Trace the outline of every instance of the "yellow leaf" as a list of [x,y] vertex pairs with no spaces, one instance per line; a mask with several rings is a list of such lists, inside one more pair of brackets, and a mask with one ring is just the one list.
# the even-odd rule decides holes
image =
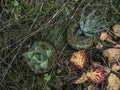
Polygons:
[[112,72],[108,78],[108,83],[107,90],[120,90],[120,79],[114,74]]
[[98,88],[93,86],[94,85],[89,85],[87,88],[87,90],[100,90]]
[[83,73],[83,75],[79,78],[73,81],[74,84],[79,84],[83,83],[88,80],[88,79],[85,73]]
[[112,28],[114,32],[114,34],[118,37],[120,37],[120,25],[118,23],[116,26],[115,24]]
[[87,73],[88,80],[89,78],[92,82],[93,81],[97,83],[99,83],[103,81],[104,81],[105,77],[105,70],[101,67],[95,67],[93,68],[88,72]]
[[73,53],[71,58],[70,59],[71,64],[80,69],[84,67],[86,62],[86,54],[85,50],[81,50],[77,52],[75,52]]
[[112,65],[112,69],[117,71],[120,70],[120,64],[119,63],[115,63]]
[[110,63],[117,62],[120,60],[120,49],[114,48],[111,48],[107,49],[103,51],[103,54],[106,58],[107,56]]

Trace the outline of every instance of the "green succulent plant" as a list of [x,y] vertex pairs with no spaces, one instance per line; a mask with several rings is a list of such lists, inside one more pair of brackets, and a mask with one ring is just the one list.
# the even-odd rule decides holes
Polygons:
[[81,16],[80,21],[76,24],[71,27],[70,26],[70,30],[68,30],[68,42],[73,48],[78,49],[83,48],[87,48],[93,45],[93,43],[97,40],[99,33],[103,31],[103,29],[102,29],[105,25],[101,19],[99,15],[98,17],[95,13],[97,12],[95,11],[93,11],[88,15],[87,16],[82,13]]
[[79,28],[76,33],[76,34],[80,35],[84,34],[86,36],[90,36],[91,37],[97,35],[100,31],[101,33],[101,28],[103,27],[103,23],[100,19],[100,17],[95,15],[95,11],[93,11],[87,16],[86,16],[82,14],[81,17],[79,24]]
[[40,72],[40,70],[44,70],[42,71],[49,69],[50,60],[51,56],[54,56],[53,53],[54,55],[54,51],[53,50],[49,48],[50,49],[46,48],[45,48],[42,46],[37,42],[35,42],[31,51],[30,49],[29,51],[24,53],[23,55],[27,58],[27,62],[30,67],[31,67],[32,71],[34,71],[36,74]]

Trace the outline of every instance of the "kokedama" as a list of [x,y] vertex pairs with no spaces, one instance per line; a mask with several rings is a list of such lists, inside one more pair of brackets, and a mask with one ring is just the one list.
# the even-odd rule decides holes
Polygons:
[[89,15],[85,16],[84,14],[81,14],[80,22],[73,25],[72,25],[68,31],[67,36],[68,42],[70,45],[71,46],[76,49],[78,50],[82,48],[85,49],[91,47],[97,40],[100,33],[101,32],[103,31],[103,26],[105,26],[105,25],[99,16],[95,15],[95,11],[92,11]]
[[35,42],[32,46],[29,51],[28,51],[23,54],[26,58],[27,60],[26,61],[29,66],[30,66],[31,70],[35,72],[35,74],[42,73],[49,71],[53,66],[55,63],[55,59],[57,58],[56,51],[49,43],[44,42],[40,41],[41,42]]

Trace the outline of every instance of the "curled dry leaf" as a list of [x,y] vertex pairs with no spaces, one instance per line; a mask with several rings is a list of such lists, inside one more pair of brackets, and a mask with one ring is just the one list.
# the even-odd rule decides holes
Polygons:
[[89,78],[90,80],[96,82],[94,83],[99,83],[103,81],[104,81],[105,77],[105,72],[104,68],[100,67],[95,67],[93,68],[88,72],[87,73],[88,80]]
[[87,73],[83,73],[83,75],[79,78],[73,81],[74,84],[79,84],[83,83],[88,80],[88,78],[86,74]]
[[103,41],[105,40],[113,44],[117,44],[117,42],[113,41],[111,36],[106,32],[102,32],[100,36],[100,40]]
[[71,64],[75,66],[75,67],[80,69],[84,67],[86,62],[86,51],[85,50],[81,50],[77,52],[75,52],[73,53],[71,58],[70,59]]
[[103,55],[104,57],[108,57],[109,62],[111,63],[120,61],[120,49],[114,48],[110,48],[108,49],[103,51]]
[[108,78],[108,83],[107,90],[120,90],[120,79],[114,74],[112,72]]
[[118,44],[113,47],[117,48],[120,48],[120,44]]
[[94,85],[89,85],[87,88],[87,90],[100,90],[98,88],[93,86]]
[[114,34],[118,37],[120,37],[120,25],[114,25],[112,28],[114,32]]
[[120,70],[120,63],[115,63],[112,65],[112,69],[117,71]]
[[[100,36],[100,40],[105,41],[103,40],[107,40],[108,36],[108,33],[106,32],[102,32]],[[111,36],[110,39],[112,39]]]

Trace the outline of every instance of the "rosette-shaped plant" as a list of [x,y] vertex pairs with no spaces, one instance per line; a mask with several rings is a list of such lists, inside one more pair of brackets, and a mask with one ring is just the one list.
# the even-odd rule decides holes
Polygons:
[[91,70],[86,73],[88,78],[88,79],[96,83],[102,83],[100,82],[104,81],[105,77],[105,72],[104,68],[98,67],[93,67],[95,68],[91,68]]
[[86,49],[87,48],[91,47],[93,44],[94,43],[98,40],[99,33],[103,31],[102,27],[105,26],[105,22],[103,25],[103,22],[100,17],[101,16],[97,16],[96,13],[96,11],[92,11],[90,14],[86,15],[83,13],[81,15],[80,21],[79,23],[75,23],[75,25],[72,25],[68,31],[67,38],[68,42],[70,45],[71,46],[76,49],[78,50],[82,48]]
[[82,68],[85,66],[86,60],[86,51],[84,50],[80,50],[78,51],[73,53],[70,59],[71,64],[77,68],[81,69]]
[[29,51],[28,51],[23,54],[26,58],[26,61],[29,66],[30,66],[31,70],[35,72],[35,74],[39,73],[43,73],[49,71],[52,67],[55,62],[56,56],[57,58],[56,51],[50,44],[49,44],[45,42],[40,42],[42,41],[38,42],[35,42],[32,46]]

